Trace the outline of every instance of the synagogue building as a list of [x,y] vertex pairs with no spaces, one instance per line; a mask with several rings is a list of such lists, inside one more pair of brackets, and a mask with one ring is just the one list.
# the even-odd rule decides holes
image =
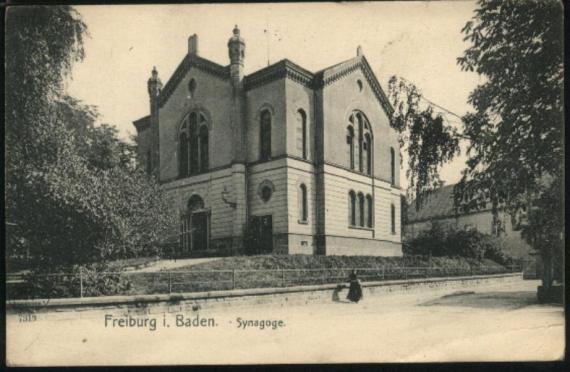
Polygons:
[[173,227],[173,235],[177,237],[178,254],[185,256],[254,253],[401,256],[399,146],[396,132],[388,125],[392,107],[359,46],[354,57],[317,72],[311,72],[286,59],[249,74],[244,74],[246,44],[237,26],[228,42],[229,65],[220,65],[199,55],[197,35],[188,39],[188,52],[164,87],[155,68],[148,82],[151,114],[133,122],[137,131],[139,158],[150,174],[157,178],[169,197],[174,212],[179,218],[179,226]]

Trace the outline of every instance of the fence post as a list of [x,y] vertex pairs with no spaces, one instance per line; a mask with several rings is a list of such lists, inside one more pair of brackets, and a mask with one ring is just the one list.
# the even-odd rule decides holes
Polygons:
[[386,266],[382,265],[382,280],[385,280],[385,267]]
[[172,292],[172,275],[171,271],[168,272],[169,286],[169,294],[173,293]]
[[235,269],[232,269],[232,289],[235,289],[236,285],[235,278]]
[[80,284],[80,298],[83,298],[83,292],[84,294],[83,285],[83,276],[82,272],[83,270],[80,266],[79,270]]
[[285,287],[285,272],[283,268],[281,268],[281,277],[282,287]]
[[405,280],[409,279],[408,278],[406,267],[405,265],[404,268],[403,266]]

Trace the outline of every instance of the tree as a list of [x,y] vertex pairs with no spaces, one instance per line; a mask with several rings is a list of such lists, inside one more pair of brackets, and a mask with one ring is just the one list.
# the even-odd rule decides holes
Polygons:
[[416,209],[419,209],[426,198],[432,191],[444,185],[439,176],[439,169],[445,163],[451,160],[460,152],[458,135],[456,129],[445,123],[442,116],[434,113],[432,105],[421,105],[422,95],[418,88],[413,84],[395,76],[389,79],[389,99],[395,110],[390,121],[392,128],[396,129],[399,134],[400,147],[408,156],[408,167],[406,173],[409,183],[407,192],[409,200],[415,200]]
[[[563,121],[563,10],[560,2],[549,0],[538,1],[480,0],[473,19],[466,24],[462,32],[471,45],[457,61],[463,70],[474,71],[483,76],[485,80],[469,95],[469,102],[476,110],[464,116],[464,134],[469,138],[468,161],[463,179],[456,189],[457,200],[463,200],[465,209],[473,208],[484,199],[490,200],[495,214],[500,207],[506,209],[515,218],[532,204],[538,207],[541,215],[530,218],[525,234],[534,248],[541,253],[547,267],[551,267],[551,249],[562,249],[563,204],[561,191],[563,187]],[[544,285],[549,288],[553,280],[551,275],[544,278]]]
[[61,84],[73,61],[80,60],[83,55],[81,44],[82,36],[86,30],[77,13],[68,7],[22,7],[8,12],[7,109],[7,219],[11,224],[7,235],[10,253],[16,255],[27,254],[35,268],[52,270],[60,267],[157,253],[160,245],[174,223],[167,200],[157,183],[136,166],[134,146],[119,139],[115,128],[109,125],[97,125],[97,109],[65,95]]
[[70,143],[63,128],[54,121],[53,103],[61,94],[64,79],[69,75],[73,62],[81,61],[84,56],[83,39],[86,33],[86,27],[78,13],[68,6],[8,7],[6,18],[6,134],[6,211],[8,248],[19,249],[30,231],[42,235],[22,212],[27,209],[32,213],[48,212],[39,208],[38,201],[42,198],[44,190],[42,186],[46,173],[56,158]]

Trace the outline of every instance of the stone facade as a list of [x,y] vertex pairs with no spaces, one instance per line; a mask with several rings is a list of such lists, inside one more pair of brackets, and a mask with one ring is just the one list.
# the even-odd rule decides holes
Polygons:
[[157,177],[172,201],[172,207],[180,216],[180,225],[171,233],[179,239],[179,252],[183,255],[235,254],[244,253],[374,255],[401,256],[399,148],[396,132],[389,126],[390,105],[360,48],[355,57],[314,74],[286,59],[245,76],[243,70],[245,59],[245,42],[236,27],[227,45],[231,64],[223,66],[198,56],[198,36],[190,36],[188,53],[164,87],[154,69],[148,84],[151,114],[134,122],[138,134],[139,158],[149,173]]

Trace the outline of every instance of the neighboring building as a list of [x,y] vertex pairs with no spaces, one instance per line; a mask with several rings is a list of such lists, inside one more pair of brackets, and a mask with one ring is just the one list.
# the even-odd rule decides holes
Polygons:
[[180,251],[183,255],[252,252],[261,253],[402,256],[400,227],[399,148],[396,132],[388,125],[392,108],[360,47],[355,57],[318,72],[313,73],[285,59],[248,75],[244,75],[245,44],[236,25],[228,44],[230,65],[222,66],[199,56],[197,35],[190,36],[187,54],[163,88],[155,68],[148,82],[151,114],[134,122],[138,134],[139,157],[148,171],[157,177],[172,200],[172,206],[180,215],[179,243]]
[[524,258],[528,258],[532,251],[530,246],[523,239],[520,232],[513,228],[510,216],[505,211],[499,211],[496,223],[495,222],[490,205],[475,211],[467,213],[458,213],[454,205],[454,195],[453,193],[454,185],[447,185],[433,192],[419,210],[416,210],[415,203],[407,207],[407,221],[403,228],[405,239],[411,239],[416,237],[423,231],[430,229],[433,223],[439,223],[445,226],[452,226],[458,228],[462,228],[473,227],[482,233],[493,235],[499,237],[503,240],[506,252],[514,257]]

